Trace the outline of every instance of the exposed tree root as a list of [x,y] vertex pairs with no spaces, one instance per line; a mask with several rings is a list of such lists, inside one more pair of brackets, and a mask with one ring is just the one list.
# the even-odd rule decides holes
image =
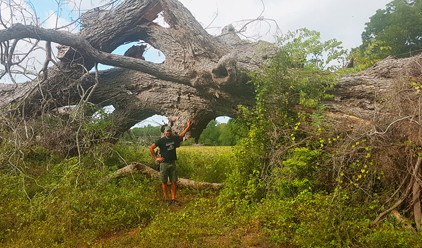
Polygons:
[[[415,165],[414,174],[412,177],[410,182],[407,187],[405,192],[399,200],[391,207],[385,211],[380,214],[374,221],[375,223],[379,221],[384,215],[390,212],[399,206],[407,197],[412,189],[414,189],[414,184],[417,174],[416,174],[420,167],[422,160],[421,156],[420,158],[419,156]],[[416,218],[420,216],[415,216]]]
[[406,191],[398,201],[391,207],[380,214],[374,221],[375,223],[379,221],[382,217],[396,208],[404,201],[409,194],[411,189],[413,188],[413,177],[407,187]]
[[[137,162],[132,162],[131,164],[118,170],[106,178],[106,180],[108,180],[119,177],[129,175],[136,172],[140,172],[141,173],[149,176],[155,179],[159,179],[161,174],[157,171],[141,163]],[[187,179],[179,178],[178,182],[178,186],[186,187],[203,188],[211,188],[218,189],[222,187],[221,183],[200,182],[196,181]]]
[[401,216],[399,212],[396,210],[391,210],[392,214],[399,222],[403,224],[403,228],[410,230],[411,230],[415,231],[411,224],[409,220]]

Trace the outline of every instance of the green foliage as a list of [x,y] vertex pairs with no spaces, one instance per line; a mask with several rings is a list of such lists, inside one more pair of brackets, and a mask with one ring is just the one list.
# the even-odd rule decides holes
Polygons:
[[[231,119],[226,123],[218,123],[214,120],[211,120],[203,131],[198,141],[199,144],[203,144],[207,146],[232,146],[237,144],[244,133],[245,128],[239,125],[240,124],[234,120],[236,119]],[[185,142],[181,145],[189,145],[189,143],[184,144]]]
[[218,140],[221,134],[221,125],[217,125],[217,123],[215,120],[211,120],[207,125],[207,126],[203,131],[199,139],[199,143],[206,145],[218,145]]
[[156,140],[160,138],[161,134],[161,127],[159,126],[155,126],[147,125],[149,126],[138,128],[133,128],[123,134],[123,135],[120,139],[121,141],[130,142],[146,146],[153,144]]
[[[393,218],[389,218],[380,225],[370,223],[376,217],[373,208],[356,200],[356,195],[338,190],[335,197],[329,194],[311,193],[307,184],[296,183],[286,177],[280,178],[279,183],[285,183],[297,193],[280,197],[280,191],[271,190],[263,197],[263,183],[259,177],[260,172],[255,170],[246,176],[243,170],[252,166],[240,163],[243,156],[233,154],[230,147],[181,147],[178,164],[191,174],[193,179],[206,180],[214,178],[225,181],[225,186],[221,191],[199,189],[179,188],[177,196],[183,203],[183,207],[167,206],[161,199],[161,183],[139,174],[107,181],[103,179],[123,164],[136,158],[143,160],[150,156],[148,148],[121,143],[111,148],[104,145],[94,145],[91,153],[86,153],[81,159],[77,157],[63,158],[41,148],[28,151],[26,166],[31,169],[25,172],[18,170],[0,170],[0,247],[177,247],[181,245],[189,247],[245,247],[249,246],[278,247],[420,247],[420,234],[406,230]],[[297,147],[285,155],[284,165],[298,179],[312,178],[314,167],[321,157],[320,150],[307,147]],[[378,198],[374,197],[371,205],[379,208]],[[11,147],[2,146],[0,155]],[[235,149],[236,154],[247,150]],[[213,170],[220,170],[219,175],[213,174]],[[257,161],[262,161],[262,157],[256,157]],[[293,125],[298,128],[304,124]]]
[[296,196],[302,192],[311,191],[316,188],[317,183],[314,179],[315,172],[318,170],[317,162],[322,153],[319,149],[312,150],[306,147],[301,148],[297,148],[290,152],[282,162],[282,166],[274,169],[272,173],[272,179],[270,183],[270,190],[281,197],[292,196]]
[[361,50],[363,49],[362,45],[360,49],[358,48],[352,49],[351,53],[350,53],[349,57],[354,59],[354,65],[355,67],[352,72],[359,71],[366,69],[373,66],[377,62],[383,59],[388,55],[388,51],[391,50],[391,47],[385,45],[385,41],[379,41],[374,38],[369,42],[367,44],[365,50]]
[[[271,114],[276,111],[283,111],[290,116],[292,113],[287,112],[297,105],[301,105],[311,107],[316,107],[319,101],[327,98],[326,91],[333,87],[336,81],[337,75],[324,71],[324,67],[333,60],[338,60],[345,52],[338,46],[338,42],[330,41],[326,44],[319,41],[319,32],[302,29],[295,32],[289,33],[285,36],[279,38],[279,42],[277,43],[278,51],[273,57],[267,66],[263,67],[261,72],[252,75],[251,81],[255,87],[257,108],[254,110],[262,112],[264,107]],[[298,58],[305,58],[309,56],[318,56],[314,60],[306,60],[304,68],[294,68]],[[325,60],[320,55],[328,51],[329,49],[331,55],[329,59]],[[308,49],[309,45],[313,49]],[[322,50],[318,52],[317,48]]]
[[[227,123],[218,123],[214,120],[211,120],[203,131],[197,143],[203,144],[209,146],[232,146],[239,142],[241,136],[244,130],[234,119],[230,119]],[[145,146],[149,146],[161,137],[161,127],[148,125],[148,126],[140,128],[134,128],[124,133],[120,139],[121,141],[134,143]],[[189,146],[195,144],[195,140],[192,138],[188,140],[181,143],[182,146]]]
[[[0,185],[0,246],[27,247],[54,247],[62,244],[66,247],[93,239],[100,233],[138,227],[142,227],[150,222],[157,212],[157,207],[155,203],[156,190],[150,180],[141,175],[108,181],[103,180],[109,172],[110,157],[116,156],[118,152],[107,146],[92,146],[92,151],[80,159],[76,157],[66,158],[54,154],[40,147],[34,147],[26,152],[23,160],[18,160],[14,167],[0,171],[1,180]],[[127,153],[117,155],[122,160],[126,160],[132,157],[139,157],[139,151],[120,148]],[[1,146],[0,155],[8,151],[11,147]]]
[[422,27],[422,0],[395,0],[386,5],[386,9],[377,10],[376,14],[372,16],[366,26],[365,30],[362,34],[362,44],[359,49],[355,49],[352,55],[357,60],[358,64],[364,68],[371,65],[378,60],[383,59],[390,55],[398,57],[408,57],[420,53],[422,49],[422,41],[421,37]]
[[421,233],[416,234],[410,230],[403,229],[403,228],[396,220],[391,218],[388,222],[384,223],[380,229],[375,231],[366,237],[365,244],[369,247],[376,247],[395,248],[399,247],[402,248],[411,248],[422,247],[422,243],[420,242],[422,237]]
[[[239,169],[236,181],[245,188],[249,188],[250,195],[246,191],[236,192],[238,200],[248,199],[252,201],[258,201],[265,196],[265,190],[271,189],[271,184],[284,185],[282,191],[288,191],[290,187],[295,188],[294,195],[316,183],[312,181],[313,175],[317,170],[311,166],[320,154],[319,148],[299,148],[290,152],[288,147],[294,148],[295,144],[307,138],[307,133],[298,129],[302,120],[309,118],[306,113],[302,113],[296,110],[298,105],[304,108],[312,108],[317,106],[320,101],[327,98],[327,91],[335,85],[337,75],[323,69],[332,60],[340,59],[344,52],[336,41],[320,42],[318,32],[302,29],[295,32],[290,32],[285,36],[278,38],[278,51],[261,71],[250,76],[255,88],[256,104],[253,108],[240,107],[238,112],[242,115],[239,121],[249,130],[248,134],[234,150]],[[314,59],[306,61],[304,68],[297,68],[298,58],[307,58],[312,55]],[[326,61],[321,55],[328,52],[330,56]],[[279,161],[286,157],[288,159],[283,162]],[[227,196],[231,196],[230,192],[226,192]],[[279,150],[286,150],[280,154]],[[289,161],[289,154],[293,156]]]
[[338,65],[332,65],[331,62],[337,62],[337,64],[344,61],[347,51],[341,46],[342,42],[332,39],[324,42],[320,41],[320,34],[319,32],[304,28],[294,31],[288,31],[286,35],[277,38],[277,46],[281,47],[284,51],[288,53],[291,65],[295,67],[314,68],[321,70],[334,70],[338,68]]
[[[369,215],[367,210],[358,205],[352,205],[347,195],[341,192],[340,196],[334,199],[330,196],[326,196],[319,194],[313,194],[307,191],[303,191],[297,197],[284,199],[274,198],[269,197],[260,205],[255,214],[262,221],[263,229],[269,236],[269,240],[280,245],[303,247],[364,247],[366,236],[371,233],[370,220],[373,216]],[[375,245],[369,247],[380,247]]]
[[198,147],[184,147],[178,148],[178,156],[177,165],[179,177],[186,178],[197,181],[212,182],[220,183],[225,181],[227,174],[231,173],[231,172],[235,166],[233,162],[233,156],[230,147],[204,147],[200,146]]

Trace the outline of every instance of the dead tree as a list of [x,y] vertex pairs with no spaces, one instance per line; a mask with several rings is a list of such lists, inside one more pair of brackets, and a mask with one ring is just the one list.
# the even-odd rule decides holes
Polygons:
[[335,96],[334,101],[326,102],[327,109],[336,121],[336,126],[348,125],[349,133],[358,132],[360,136],[365,136],[373,147],[374,159],[378,165],[377,169],[386,172],[384,184],[395,187],[396,191],[386,203],[386,210],[380,213],[375,222],[379,220],[391,211],[398,220],[395,210],[402,210],[413,215],[407,217],[414,219],[417,229],[421,231],[421,201],[420,190],[422,186],[421,164],[422,156],[420,152],[422,148],[422,96],[420,92],[422,81],[422,55],[400,59],[389,57],[377,63],[373,67],[355,74],[342,77],[336,87],[331,93]]
[[[188,118],[194,122],[191,131],[186,137],[193,136],[197,139],[210,120],[222,115],[234,116],[238,104],[249,105],[254,102],[253,91],[247,83],[248,79],[246,72],[256,70],[273,51],[264,49],[265,42],[250,43],[240,39],[232,27],[224,28],[220,36],[212,36],[197,22],[189,11],[177,0],[126,0],[112,8],[99,8],[86,12],[80,18],[83,27],[77,35],[32,25],[0,23],[4,29],[0,30],[1,60],[5,73],[9,73],[12,64],[20,62],[13,61],[16,44],[19,40],[28,38],[46,41],[47,60],[40,74],[35,80],[20,84],[0,85],[0,111],[2,115],[17,113],[25,118],[37,115],[58,107],[77,104],[82,101],[102,106],[112,105],[115,109],[111,116],[115,126],[115,134],[119,135],[140,121],[155,114],[165,115],[171,120],[176,131],[181,131]],[[387,58],[366,71],[343,77],[333,91],[336,100],[326,103],[331,117],[338,120],[340,127],[343,119],[352,123],[351,128],[365,126],[370,137],[381,137],[395,128],[394,142],[402,143],[407,139],[413,142],[413,149],[422,148],[421,122],[422,99],[418,91],[422,83],[422,56],[405,59]],[[400,169],[410,175],[402,175],[402,180],[390,181],[404,186],[398,186],[401,194],[389,210],[393,210],[404,202],[413,209],[416,222],[420,223],[421,216],[420,203],[420,155],[409,152],[407,167]],[[120,45],[141,40],[160,51],[167,57],[163,64],[156,64],[135,58],[111,54]],[[60,43],[58,60],[51,68],[51,42]],[[88,72],[98,63],[115,66],[115,68],[93,73]],[[161,13],[169,27],[163,27],[154,22]],[[395,100],[399,109],[387,108],[385,102]],[[397,149],[391,141],[392,152],[405,151],[403,145]],[[404,92],[409,92],[406,99],[398,97]],[[412,188],[413,198],[408,199]],[[391,168],[397,166],[392,161]]]
[[[129,175],[133,173],[135,173],[139,172],[150,177],[159,180],[160,176],[159,172],[141,163],[136,162],[132,162],[132,163],[116,171],[112,174],[105,178],[106,181],[111,179]],[[178,178],[178,186],[186,187],[201,188],[208,188],[219,189],[221,188],[223,184],[219,183],[215,183],[201,182],[182,178]]]
[[[0,107],[3,114],[19,109],[19,113],[27,117],[34,116],[58,107],[73,105],[83,101],[102,106],[112,105],[115,109],[111,116],[116,128],[114,133],[118,135],[127,130],[138,122],[155,114],[163,115],[174,121],[174,128],[182,130],[187,119],[192,119],[193,125],[186,138],[192,136],[197,138],[210,120],[222,115],[233,116],[238,105],[250,105],[253,100],[252,90],[247,84],[247,72],[257,69],[272,52],[263,50],[264,42],[251,43],[241,40],[236,34],[234,29],[226,29],[220,36],[212,36],[198,23],[189,11],[178,0],[127,0],[110,9],[97,8],[84,13],[80,18],[83,27],[77,35],[32,25],[17,24],[11,25],[0,31],[0,41],[9,55],[14,53],[9,42],[28,38],[59,43],[58,62],[53,66],[44,68],[36,80],[25,83],[10,85],[0,84]],[[161,65],[139,59],[112,54],[115,49],[123,44],[141,40],[159,50],[165,55],[166,59]],[[98,62],[115,68],[93,73],[88,73]],[[154,22],[157,18],[160,12],[169,27],[163,27]]]

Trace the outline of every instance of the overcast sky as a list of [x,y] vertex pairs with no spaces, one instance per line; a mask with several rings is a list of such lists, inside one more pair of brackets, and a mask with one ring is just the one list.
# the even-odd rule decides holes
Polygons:
[[[306,28],[320,32],[322,40],[336,39],[343,42],[344,48],[349,49],[359,46],[361,43],[361,34],[364,30],[365,26],[371,16],[375,14],[377,9],[384,9],[391,0],[261,0],[180,0],[192,13],[203,26],[208,26],[216,14],[218,13],[217,17],[211,26],[220,27],[231,23],[240,25],[237,21],[256,18],[261,15],[267,19],[272,19],[276,21],[282,33],[306,27]],[[268,31],[268,26],[264,23],[260,24],[262,35]],[[275,33],[275,25],[271,29],[271,35],[265,37],[266,40],[270,40]],[[252,27],[248,30],[257,33],[257,30]]]
[[[375,14],[377,9],[384,9],[391,0],[263,0],[180,0],[192,13],[199,22],[212,34],[220,34],[221,30],[225,25],[232,24],[238,29],[243,26],[246,20],[251,20],[260,17],[264,20],[247,26],[246,36],[263,39],[269,41],[274,41],[274,36],[287,33],[304,27],[320,32],[322,41],[333,39],[343,42],[343,47],[349,50],[361,44],[361,35],[370,17]],[[69,12],[72,8],[84,11],[100,5],[104,0],[87,0],[79,1],[81,6],[76,7],[63,4],[58,8],[57,2],[67,2],[63,0],[14,0],[26,6],[30,10],[35,10],[39,19],[46,28],[54,27],[57,20],[60,26],[68,23],[78,16],[78,12]],[[165,57],[154,52],[145,58],[160,63]],[[7,0],[1,0],[1,17],[7,16],[8,8],[6,8]],[[114,53],[123,53],[128,47],[120,49]],[[72,32],[77,32],[76,26],[70,26]],[[60,9],[60,18],[55,16]]]
[[[199,22],[205,27],[210,26],[207,30],[211,33],[215,34],[219,34],[222,27],[228,24],[234,24],[236,28],[244,24],[238,21],[254,19],[261,16],[268,20],[274,20],[278,25],[282,33],[306,27],[311,30],[315,30],[320,32],[323,41],[334,38],[343,42],[344,48],[348,49],[356,47],[361,44],[361,34],[364,30],[366,22],[369,22],[369,18],[376,13],[377,9],[385,9],[386,5],[393,0],[180,0],[192,13]],[[37,10],[37,13],[44,21],[46,14],[57,13],[57,7],[56,0],[32,0],[33,7]],[[271,28],[264,22],[259,22],[257,25],[248,27],[249,34],[267,34],[264,39],[271,41],[272,36],[276,34],[276,26],[271,21]],[[81,3],[81,9],[86,10],[96,6],[105,1],[97,0],[82,0]],[[61,11],[62,23],[70,20],[65,5],[61,5]],[[50,27],[56,19],[51,17],[45,24]]]

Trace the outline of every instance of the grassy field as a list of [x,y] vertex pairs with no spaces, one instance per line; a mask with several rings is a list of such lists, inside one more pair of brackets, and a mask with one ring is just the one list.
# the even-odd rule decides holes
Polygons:
[[177,163],[181,177],[207,182],[225,182],[221,190],[186,188],[178,187],[177,198],[181,206],[172,205],[162,200],[161,182],[140,174],[107,180],[103,179],[118,169],[133,161],[153,162],[147,147],[120,144],[113,147],[95,147],[81,158],[62,158],[41,149],[33,151],[24,158],[25,166],[0,171],[0,247],[79,247],[83,248],[126,247],[321,247],[422,247],[422,234],[403,229],[393,217],[379,224],[371,223],[377,214],[360,204],[353,204],[346,195],[338,197],[305,191],[295,198],[282,198],[268,193],[267,197],[258,200],[250,197],[251,193],[257,191],[257,184],[252,181],[242,185],[236,158],[231,151],[231,147],[180,147]]
[[[192,213],[189,209],[212,204],[216,204],[212,200],[218,192],[213,190],[179,189],[177,196],[183,207],[168,206],[162,199],[161,183],[141,174],[105,181],[106,176],[133,161],[142,161],[147,164],[153,161],[148,148],[136,145],[117,144],[111,149],[105,146],[95,147],[81,158],[62,158],[41,149],[33,150],[31,154],[25,157],[25,167],[0,171],[0,247],[162,247],[173,240],[162,239],[163,246],[158,243],[160,233],[169,231],[169,227],[160,228],[166,220],[174,218],[172,229],[179,225],[179,219],[185,219]],[[223,182],[226,173],[231,170],[227,162],[230,156],[230,147],[184,147],[179,150],[178,168],[184,178],[204,181]],[[199,227],[186,233],[193,241],[204,232],[215,233]],[[216,226],[214,214],[210,219]],[[200,222],[207,222],[204,218]],[[220,228],[213,226],[213,230]]]
[[231,152],[231,146],[181,146],[178,150],[178,158],[177,162],[179,177],[200,181],[216,183],[221,183],[226,179],[226,175],[231,172],[235,165],[233,163],[233,155]]
[[182,146],[176,149],[180,152],[185,152],[202,153],[203,155],[208,154],[212,155],[213,154],[218,154],[222,153],[231,152],[232,148],[231,146]]

